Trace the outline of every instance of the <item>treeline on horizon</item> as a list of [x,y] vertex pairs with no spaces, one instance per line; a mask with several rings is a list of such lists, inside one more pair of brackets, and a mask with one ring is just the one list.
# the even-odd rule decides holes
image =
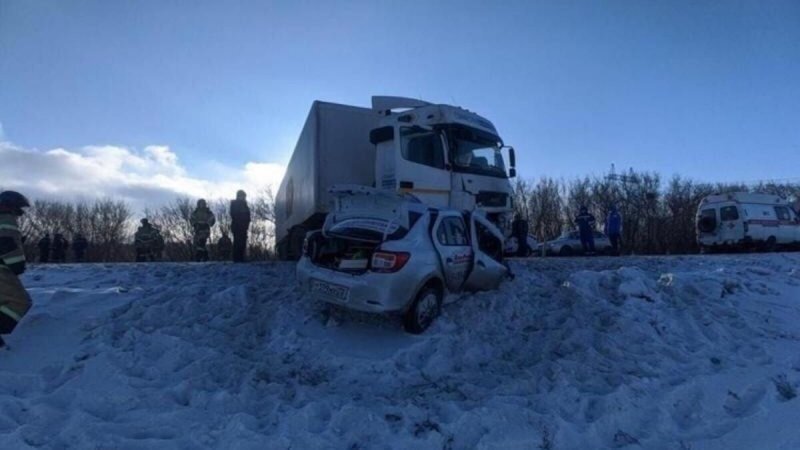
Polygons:
[[792,200],[800,199],[800,182],[762,182],[754,184],[732,183],[705,183],[675,176],[665,182],[657,172],[636,172],[631,170],[615,180],[607,175],[578,178],[569,181],[545,177],[535,181],[520,179],[514,181],[516,212],[529,221],[529,230],[539,241],[552,240],[564,231],[574,229],[573,221],[581,206],[586,206],[597,219],[598,230],[603,231],[603,225],[611,205],[616,205],[623,217],[622,250],[624,254],[676,254],[697,253],[695,218],[699,203],[706,196],[717,193],[746,192],[756,192],[776,195]]
[[[742,191],[767,193],[791,199],[800,199],[800,182],[747,184],[727,183],[703,183],[676,176],[664,182],[658,172],[629,172],[625,174],[625,181],[609,179],[606,175],[568,180],[546,177],[536,180],[517,179],[513,181],[516,212],[529,221],[529,231],[540,241],[554,239],[563,232],[574,228],[573,220],[583,204],[596,216],[600,232],[611,204],[616,205],[623,217],[622,245],[624,254],[673,254],[696,253],[695,217],[698,204],[706,195]],[[30,259],[38,258],[37,242],[46,233],[62,233],[71,243],[77,233],[81,233],[90,243],[86,258],[87,262],[121,262],[134,260],[133,235],[143,216],[161,230],[166,242],[164,261],[192,261],[192,230],[189,220],[197,199],[179,197],[168,204],[137,213],[127,201],[111,199],[72,202],[60,200],[35,199],[21,221],[21,228],[26,240],[26,251]],[[266,189],[249,199],[253,220],[251,224],[248,254],[251,260],[274,260],[275,199],[271,190]],[[215,245],[223,232],[230,236],[229,199],[209,201],[209,206],[217,217],[217,225],[213,227],[209,247],[212,259],[223,259]]]
[[[37,243],[48,232],[52,239],[55,233],[62,233],[71,244],[77,234],[82,234],[89,242],[85,260],[89,262],[122,262],[133,261],[135,256],[134,235],[141,218],[148,218],[151,224],[160,229],[165,240],[164,261],[192,261],[194,256],[192,241],[193,231],[190,222],[191,213],[196,208],[196,199],[180,196],[164,206],[137,211],[126,201],[108,198],[74,202],[46,199],[32,199],[32,204],[20,221],[20,227],[25,240],[25,251],[30,261],[38,261],[39,253]],[[266,260],[274,258],[274,196],[269,188],[248,199],[252,217],[249,232],[248,253],[250,260]],[[231,237],[230,199],[218,199],[207,202],[216,217],[216,225],[212,228],[208,246],[212,260],[230,259],[219,253],[216,243],[223,233]],[[68,262],[73,259],[72,251],[68,250]]]

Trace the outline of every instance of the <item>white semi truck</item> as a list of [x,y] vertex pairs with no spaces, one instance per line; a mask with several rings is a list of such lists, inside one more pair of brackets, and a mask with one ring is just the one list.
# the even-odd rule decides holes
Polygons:
[[436,104],[400,97],[372,97],[372,108],[368,108],[314,101],[276,196],[276,249],[280,259],[297,259],[301,256],[303,239],[308,231],[321,228],[332,201],[327,191],[330,186],[338,184],[356,184],[412,194],[428,205],[470,211],[477,208],[486,212],[488,218],[510,238],[513,213],[512,187],[509,179],[516,176],[514,149],[504,145],[493,123],[477,114],[456,106]]

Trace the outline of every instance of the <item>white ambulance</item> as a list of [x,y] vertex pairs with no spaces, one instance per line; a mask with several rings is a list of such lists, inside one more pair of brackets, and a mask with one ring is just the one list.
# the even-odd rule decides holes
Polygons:
[[778,196],[766,194],[737,192],[737,193],[711,195],[704,198],[699,205],[696,218],[697,241],[702,251],[707,251],[755,248],[771,251],[781,248],[800,247],[800,218],[789,200]]

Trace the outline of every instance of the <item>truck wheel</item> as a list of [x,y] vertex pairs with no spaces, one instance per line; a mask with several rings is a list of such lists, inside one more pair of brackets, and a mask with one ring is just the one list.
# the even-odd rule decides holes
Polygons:
[[404,327],[407,332],[414,334],[421,334],[432,324],[434,320],[440,313],[442,300],[442,295],[438,289],[431,287],[427,287],[422,289],[404,316]]
[[571,247],[567,245],[561,248],[559,254],[562,256],[571,256],[573,253],[573,251]]
[[287,254],[287,259],[292,260],[299,260],[302,255],[303,242],[306,234],[306,228],[296,227],[291,229],[289,233],[287,247],[288,245]]

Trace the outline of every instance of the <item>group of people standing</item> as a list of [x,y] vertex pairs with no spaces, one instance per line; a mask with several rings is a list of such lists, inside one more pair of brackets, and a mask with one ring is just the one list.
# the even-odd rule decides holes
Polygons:
[[[67,253],[70,248],[70,242],[66,239],[62,233],[55,232],[52,240],[49,233],[45,234],[39,241],[37,245],[39,252],[39,261],[43,263],[53,262],[56,263],[64,263],[67,259]],[[74,262],[84,262],[89,245],[88,240],[79,232],[74,235],[71,247],[73,252]]]
[[[231,231],[233,235],[233,241],[224,230],[217,243],[217,250],[222,260],[231,258],[235,262],[245,262],[248,234],[251,221],[251,214],[244,191],[239,190],[230,205]],[[195,261],[201,262],[209,260],[208,241],[211,235],[211,230],[216,224],[216,217],[204,199],[199,199],[190,217],[190,223],[193,233],[192,242],[193,254]],[[145,217],[135,235],[136,261],[155,261],[160,259],[165,246],[163,237],[159,229],[151,224]]]
[[[596,219],[588,210],[587,206],[581,206],[579,212],[574,221],[578,229],[582,246],[585,254],[590,255],[595,255],[594,233],[596,226]],[[620,255],[620,246],[622,227],[622,217],[615,205],[611,205],[605,223],[604,230],[610,241],[612,253],[615,255]]]

